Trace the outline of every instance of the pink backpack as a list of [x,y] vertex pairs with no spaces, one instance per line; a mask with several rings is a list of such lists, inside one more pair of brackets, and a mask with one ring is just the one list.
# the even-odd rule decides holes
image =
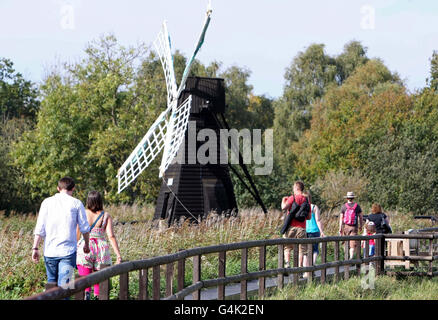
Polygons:
[[346,206],[346,210],[344,214],[344,218],[343,220],[344,224],[351,225],[355,225],[356,223],[356,212],[355,212],[357,205],[357,203],[355,203],[353,207],[350,207],[347,202],[345,205]]

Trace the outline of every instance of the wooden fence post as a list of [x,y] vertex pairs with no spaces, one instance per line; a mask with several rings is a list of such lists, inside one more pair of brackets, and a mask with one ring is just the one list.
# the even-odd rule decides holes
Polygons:
[[179,260],[178,261],[177,267],[178,271],[178,277],[177,290],[179,291],[183,290],[184,286],[185,276],[185,259],[181,259]]
[[[264,271],[266,268],[266,245],[265,247],[264,245],[259,248],[259,271]],[[259,277],[259,297],[263,297],[265,294],[265,277],[261,277],[260,279]]]
[[166,295],[167,297],[172,295],[173,293],[173,282],[174,268],[174,264],[173,262],[166,265]]
[[[335,241],[334,254],[334,259],[336,262],[340,261],[340,246],[339,241]],[[339,266],[335,266],[335,278],[334,276],[335,282],[338,282],[340,279]]]
[[[299,266],[299,245],[295,243],[293,245],[293,267],[296,268]],[[299,275],[298,273],[295,273],[292,275],[293,279],[293,283],[294,285],[298,285]]]
[[[242,275],[248,273],[247,264],[248,254],[248,250],[247,248],[243,248],[242,250],[241,248],[241,273]],[[241,286],[240,299],[242,300],[246,300],[247,298],[247,280],[242,280],[241,282]]]
[[[420,250],[420,239],[415,239],[415,255],[417,255],[418,257]],[[414,263],[415,267],[418,267],[419,265],[419,261],[415,261]]]
[[[221,251],[220,253],[219,251],[218,264],[219,264],[218,268],[219,268],[218,272],[218,276],[221,278],[227,277],[226,276],[226,251]],[[218,286],[218,300],[224,300],[225,298],[225,285],[221,285],[223,284],[219,285]]]
[[429,240],[429,255],[432,260],[430,260],[429,265],[429,275],[432,276],[433,276],[433,238]]
[[[321,263],[324,264],[327,262],[327,242],[322,242],[321,251]],[[325,268],[321,270],[320,280],[321,284],[324,284],[326,280],[326,268]]]
[[[193,285],[201,280],[201,255],[197,255],[193,257]],[[197,291],[193,292],[193,300],[200,300],[201,298],[201,291],[199,290],[195,290]]]
[[[84,300],[85,293],[84,290],[82,290],[74,294],[74,300]],[[79,279],[83,276],[78,275],[76,277],[75,275],[75,280],[78,279]]]
[[148,269],[141,269],[143,270],[139,270],[139,300],[147,300],[148,298]]
[[380,240],[380,253],[379,253],[382,258],[382,260],[378,263],[379,265],[379,269],[380,269],[378,274],[382,274],[383,275],[385,271],[385,247],[386,243],[384,235]]
[[129,273],[123,273],[125,274],[120,274],[120,284],[119,299],[122,300],[128,300],[129,298]]
[[[277,265],[279,269],[284,267],[284,246],[283,244],[279,244],[277,248],[278,248],[278,263]],[[284,274],[282,273],[277,276],[277,285],[279,289],[283,289],[284,285]]]
[[[349,260],[349,240],[345,240],[344,245],[344,260]],[[344,280],[348,280],[349,278],[349,265],[345,265],[344,268]]]
[[[361,241],[359,240],[356,241],[356,246],[355,251],[356,259],[361,259]],[[361,263],[360,263],[356,265],[357,275],[360,275],[361,273]]]
[[[109,300],[110,287],[111,283],[111,279],[109,278],[99,283],[99,300]],[[107,266],[102,266],[102,269],[106,267]]]
[[364,258],[368,258],[369,256],[369,241],[371,240],[365,240],[364,254]]
[[[375,256],[383,257],[382,256],[381,247],[382,239],[378,238],[380,239],[375,239]],[[376,261],[376,275],[380,275],[381,271],[381,261]]]
[[[310,267],[314,266],[313,265],[313,245],[314,244],[311,243],[307,244],[307,265]],[[308,284],[311,284],[313,280],[313,278],[314,272],[312,271],[308,272],[307,273],[307,280]]]
[[379,257],[382,257],[382,260],[376,262],[376,275],[380,275],[384,274],[385,266],[385,245],[386,243],[384,235],[382,238],[376,239],[375,244],[376,247],[375,248],[376,256],[378,253]]
[[161,283],[160,277],[161,279],[160,272],[160,265],[155,265],[157,266],[153,266],[152,277],[153,277],[152,282],[152,287],[153,285],[152,292],[152,296],[153,300],[160,300],[161,293],[160,286],[160,281]]

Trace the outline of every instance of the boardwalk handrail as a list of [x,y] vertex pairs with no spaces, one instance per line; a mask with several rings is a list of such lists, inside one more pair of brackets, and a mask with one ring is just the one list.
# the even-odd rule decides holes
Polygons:
[[[240,250],[247,250],[253,248],[260,248],[260,270],[256,272],[243,272],[239,275],[225,276],[225,266],[223,266],[223,275],[215,279],[201,280],[199,273],[193,284],[185,288],[179,285],[178,292],[166,295],[165,299],[182,299],[189,294],[199,292],[203,288],[222,286],[232,283],[265,278],[271,276],[282,276],[286,274],[294,275],[305,272],[314,272],[320,270],[324,271],[324,280],[326,269],[343,266],[347,267],[346,276],[348,276],[348,266],[360,265],[366,263],[375,262],[383,266],[384,260],[401,260],[405,259],[421,261],[429,261],[438,260],[438,256],[424,257],[413,256],[409,257],[385,257],[385,239],[427,239],[431,241],[438,238],[438,235],[430,234],[377,234],[370,236],[331,236],[320,238],[292,239],[273,239],[257,240],[193,248],[162,256],[139,260],[129,261],[114,265],[75,280],[72,288],[66,288],[56,287],[27,298],[27,300],[63,299],[82,292],[93,285],[107,281],[112,277],[126,275],[133,271],[147,270],[151,268],[157,270],[159,278],[159,266],[167,265],[184,261],[189,258],[195,259],[203,255],[215,253],[223,253],[223,259],[227,251]],[[285,245],[292,245],[296,248],[300,244],[307,245],[310,250],[313,243],[322,243],[325,251],[322,264],[313,266],[312,260],[309,267],[300,267],[296,264],[291,268],[284,268],[282,254]],[[279,254],[279,267],[275,269],[264,270],[265,257],[263,253],[267,246],[277,246]],[[347,253],[349,241],[357,241],[356,252],[356,259],[348,259],[340,260],[339,242],[344,242]],[[336,246],[335,253],[335,262],[325,262],[328,242],[335,242]],[[368,257],[369,240],[376,239],[376,256]],[[365,241],[364,258],[361,257],[361,251],[360,241]],[[158,293],[154,292],[154,299],[160,299],[158,286]],[[262,295],[265,290],[262,283],[260,289]],[[197,259],[198,266],[200,271],[201,259]],[[124,279],[127,288],[128,278]],[[197,299],[201,298],[198,293]]]
[[427,228],[415,230],[416,231],[422,233],[438,232],[438,228],[436,227],[430,227],[432,228]]

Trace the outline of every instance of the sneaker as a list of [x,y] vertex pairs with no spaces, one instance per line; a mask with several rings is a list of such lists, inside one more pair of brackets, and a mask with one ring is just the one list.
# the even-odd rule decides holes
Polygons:
[[90,296],[90,292],[85,292],[84,299],[85,300],[91,300]]
[[290,263],[288,262],[285,263],[285,268],[290,268]]

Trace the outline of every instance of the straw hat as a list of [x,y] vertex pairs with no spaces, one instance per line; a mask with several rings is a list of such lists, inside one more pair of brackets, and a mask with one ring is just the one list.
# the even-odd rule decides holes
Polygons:
[[350,199],[356,198],[355,197],[354,192],[347,192],[347,195],[343,197],[345,198]]

